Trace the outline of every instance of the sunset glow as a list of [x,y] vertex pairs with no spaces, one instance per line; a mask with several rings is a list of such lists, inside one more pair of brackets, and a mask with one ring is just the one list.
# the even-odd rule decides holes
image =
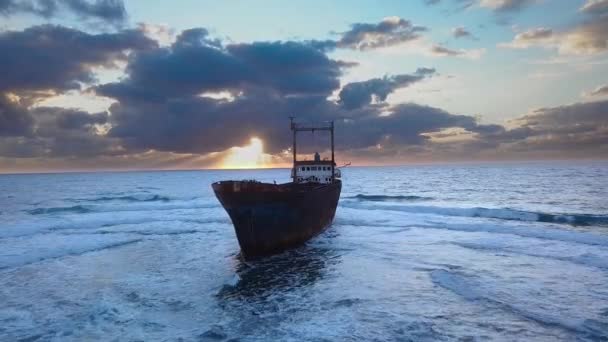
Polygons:
[[262,140],[256,137],[251,137],[249,145],[241,147],[234,147],[229,150],[227,155],[221,164],[221,168],[230,169],[240,169],[259,168],[265,166],[265,156],[263,152],[263,144]]

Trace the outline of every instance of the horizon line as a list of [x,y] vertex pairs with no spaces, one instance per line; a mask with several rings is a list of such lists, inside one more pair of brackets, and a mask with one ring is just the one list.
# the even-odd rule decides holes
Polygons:
[[[173,172],[196,171],[242,171],[269,170],[290,169],[291,166],[280,167],[280,166],[274,167],[238,168],[172,168],[164,169],[160,168],[124,169],[110,169],[88,170],[61,170],[39,171],[5,172],[0,171],[0,176],[7,175],[33,175],[56,174],[96,173],[117,173],[140,172]],[[561,163],[574,161],[595,162],[608,162],[608,158],[573,158],[571,159],[552,159],[530,160],[526,159],[518,160],[490,160],[468,161],[435,161],[411,162],[396,164],[360,164],[350,165],[347,167],[396,167],[434,165],[491,164],[536,164],[550,162]]]

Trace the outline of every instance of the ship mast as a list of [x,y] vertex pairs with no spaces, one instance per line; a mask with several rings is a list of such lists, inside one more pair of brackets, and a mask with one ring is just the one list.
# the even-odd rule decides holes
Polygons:
[[297,139],[297,132],[304,131],[310,131],[314,133],[316,131],[329,131],[331,140],[331,173],[332,183],[335,179],[335,165],[334,142],[334,122],[333,120],[321,125],[308,125],[298,124],[294,122],[294,117],[290,117],[290,127],[293,133],[293,143],[292,147],[293,155],[293,176],[294,182],[297,178],[297,169],[296,165],[297,159],[296,155]]

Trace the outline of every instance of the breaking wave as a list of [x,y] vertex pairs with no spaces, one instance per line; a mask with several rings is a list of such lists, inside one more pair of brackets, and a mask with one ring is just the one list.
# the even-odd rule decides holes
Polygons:
[[429,197],[410,195],[392,195],[394,196],[386,195],[369,195],[359,194],[355,196],[345,197],[351,199],[357,199],[362,201],[385,202],[399,202],[418,201],[433,200],[433,198]]
[[575,226],[608,226],[608,216],[603,215],[581,214],[558,214],[518,210],[506,208],[497,208],[497,209],[478,207],[470,208],[455,208],[428,206],[406,206],[384,205],[363,205],[354,203],[342,202],[341,206],[357,209],[397,211],[418,214],[429,214],[445,216],[472,217],[506,220],[563,224],[567,224]]

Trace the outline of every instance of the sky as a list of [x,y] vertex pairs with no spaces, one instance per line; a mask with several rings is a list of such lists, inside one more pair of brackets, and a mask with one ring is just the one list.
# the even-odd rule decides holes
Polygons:
[[[303,123],[335,121],[337,161],[357,165],[394,165],[412,163],[472,162],[482,161],[608,159],[608,0],[513,0],[307,1],[186,1],[154,2],[139,0],[0,0],[0,173],[114,170],[284,167],[291,163],[289,116]],[[311,147],[301,153],[327,152],[327,137],[319,133],[300,135],[301,143]]]

